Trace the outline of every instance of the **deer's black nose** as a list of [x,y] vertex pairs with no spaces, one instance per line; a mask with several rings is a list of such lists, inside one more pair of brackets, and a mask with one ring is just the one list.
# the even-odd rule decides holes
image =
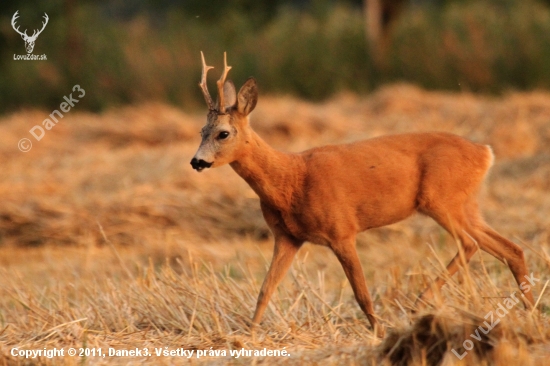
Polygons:
[[205,168],[207,168],[211,167],[213,163],[211,163],[207,162],[202,159],[193,158],[191,161],[192,168],[200,172],[201,171]]

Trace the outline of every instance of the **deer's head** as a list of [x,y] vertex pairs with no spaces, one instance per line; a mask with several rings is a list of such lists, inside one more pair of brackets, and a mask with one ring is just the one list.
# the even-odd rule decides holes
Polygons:
[[14,30],[19,34],[20,34],[25,43],[25,47],[28,54],[32,53],[35,45],[35,42],[37,38],[47,25],[49,19],[46,12],[44,16],[45,21],[43,22],[42,29],[38,30],[34,30],[33,34],[30,36],[27,35],[27,29],[23,32],[19,31],[19,26],[16,27],[16,20],[19,16],[17,10],[16,13],[13,15],[11,23]]
[[224,72],[217,82],[218,96],[216,103],[214,103],[208,91],[206,81],[207,72],[213,67],[206,65],[204,57],[201,51],[202,63],[202,78],[199,84],[201,88],[209,110],[206,124],[201,131],[202,140],[198,150],[191,161],[192,168],[200,172],[205,168],[221,166],[237,160],[248,142],[248,137],[251,132],[249,125],[248,116],[256,106],[258,94],[255,79],[249,78],[237,93],[234,85],[230,80],[226,80],[227,74],[231,68],[226,61],[226,56],[224,52]]

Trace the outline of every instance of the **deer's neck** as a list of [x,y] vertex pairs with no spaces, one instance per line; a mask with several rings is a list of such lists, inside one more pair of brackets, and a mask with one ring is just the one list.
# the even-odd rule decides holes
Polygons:
[[241,176],[259,196],[262,201],[279,210],[286,210],[290,208],[292,196],[296,190],[302,183],[305,172],[305,166],[302,158],[298,154],[285,153],[275,150],[270,146],[253,131],[247,139],[246,149],[237,160],[230,164],[237,174]]

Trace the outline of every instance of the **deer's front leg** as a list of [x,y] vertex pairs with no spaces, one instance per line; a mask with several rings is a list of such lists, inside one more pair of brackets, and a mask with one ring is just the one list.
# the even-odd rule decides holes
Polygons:
[[352,239],[340,241],[331,245],[332,250],[336,255],[343,268],[348,279],[351,285],[356,299],[360,307],[367,317],[375,333],[379,337],[384,337],[385,333],[384,329],[377,321],[374,314],[373,304],[366,283],[366,281],[359,258],[357,254],[356,247],[355,238],[350,238]]
[[253,317],[252,324],[253,326],[259,324],[269,301],[274,291],[288,270],[295,256],[303,242],[301,242],[284,235],[276,235],[275,239],[274,252],[271,264],[262,286],[258,297],[256,309]]

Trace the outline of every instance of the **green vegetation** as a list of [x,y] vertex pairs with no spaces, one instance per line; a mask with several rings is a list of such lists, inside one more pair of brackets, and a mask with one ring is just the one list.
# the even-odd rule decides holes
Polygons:
[[229,63],[233,68],[230,75],[238,85],[253,74],[264,93],[288,93],[310,99],[319,100],[343,90],[365,93],[387,82],[408,81],[429,88],[456,90],[464,89],[488,93],[497,93],[510,88],[524,90],[550,87],[550,10],[546,4],[529,0],[446,1],[439,5],[408,6],[394,25],[385,67],[377,67],[370,56],[365,38],[364,15],[358,4],[313,1],[307,6],[279,5],[275,11],[266,8],[254,12],[224,8],[223,14],[213,14],[197,5],[183,9],[166,6],[151,12],[146,9],[126,17],[116,16],[97,3],[84,2],[76,6],[72,22],[57,0],[49,5],[20,6],[21,24],[30,29],[40,23],[41,9],[49,12],[50,22],[37,41],[34,54],[47,54],[48,61],[13,61],[13,54],[25,54],[22,39],[9,27],[12,9],[0,11],[0,111],[4,112],[26,106],[49,108],[55,107],[76,83],[88,91],[78,108],[97,110],[113,105],[155,100],[168,102],[186,109],[202,107],[202,97],[197,86],[200,74],[200,50],[204,50],[208,63],[216,66],[211,85],[221,66],[223,51],[227,51]]

